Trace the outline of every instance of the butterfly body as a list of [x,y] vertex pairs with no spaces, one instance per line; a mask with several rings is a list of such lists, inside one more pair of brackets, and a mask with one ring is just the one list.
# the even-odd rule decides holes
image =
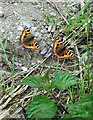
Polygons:
[[31,49],[39,49],[39,47],[35,39],[34,40],[35,35],[34,37],[30,32],[30,31],[26,26],[23,31],[21,37],[20,35],[20,40],[23,45],[24,48]]

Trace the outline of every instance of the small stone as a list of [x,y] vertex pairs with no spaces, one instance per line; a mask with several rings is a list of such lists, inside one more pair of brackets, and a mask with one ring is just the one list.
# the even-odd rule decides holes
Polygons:
[[46,27],[44,26],[48,25],[44,22],[42,22],[42,26]]
[[13,63],[16,65],[14,66],[19,66],[19,63],[17,62]]
[[35,32],[37,31],[37,27],[31,27],[32,31]]
[[36,6],[36,8],[42,9],[41,8],[41,7],[38,3]]
[[13,32],[9,32],[11,38],[13,38]]
[[37,63],[41,63],[41,61],[39,60],[37,60]]
[[16,6],[19,4],[15,3],[13,4]]
[[27,71],[29,69],[27,67],[23,66],[20,68],[24,71]]
[[27,57],[30,59],[32,59],[32,57],[29,53]]
[[51,32],[52,26],[51,24],[48,28],[48,32]]
[[4,17],[4,14],[1,10],[0,13],[0,18]]
[[35,32],[35,37],[39,38],[38,37],[40,38],[41,34],[39,32]]
[[56,16],[56,13],[52,12],[49,14],[54,17]]
[[13,4],[16,2],[13,0],[12,1],[8,1],[8,3]]
[[45,27],[47,30],[49,26],[47,25]]
[[28,27],[29,28],[32,26],[27,22],[23,21],[25,22],[22,22],[23,25]]
[[19,42],[20,36],[16,36],[16,40],[18,40]]
[[51,30],[51,32],[55,32],[55,26],[53,26]]
[[22,32],[23,28],[22,26],[18,26],[18,30],[21,30]]
[[46,53],[47,54],[43,57],[47,57],[51,56],[51,52],[50,52]]
[[1,32],[4,33],[5,33],[4,29],[2,29]]
[[31,65],[36,65],[36,61],[34,60],[33,59]]
[[45,8],[41,8],[41,11],[45,10],[43,9]]
[[47,49],[45,47],[41,52],[42,56],[43,55],[47,52]]
[[17,20],[20,20],[20,17],[18,15]]
[[43,29],[42,28],[41,33],[45,33],[45,30]]

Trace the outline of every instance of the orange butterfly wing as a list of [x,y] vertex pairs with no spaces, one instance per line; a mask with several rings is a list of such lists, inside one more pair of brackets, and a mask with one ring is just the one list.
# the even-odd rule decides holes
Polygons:
[[61,41],[57,39],[56,39],[54,43],[54,45],[53,52],[58,59],[70,58],[74,56],[73,55],[71,51],[71,50],[65,48],[67,47],[63,46],[65,45],[61,43],[63,42]]
[[39,47],[37,43],[34,39],[34,37],[30,32],[30,30],[26,27],[25,27],[20,38],[21,43],[24,43],[23,47],[29,49],[39,49]]

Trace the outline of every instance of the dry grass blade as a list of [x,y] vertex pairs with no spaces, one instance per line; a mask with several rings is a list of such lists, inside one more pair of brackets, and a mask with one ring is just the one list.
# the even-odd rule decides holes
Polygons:
[[66,24],[69,24],[66,18],[63,16],[58,7],[53,1],[48,1],[49,4],[59,13],[64,20],[65,20]]

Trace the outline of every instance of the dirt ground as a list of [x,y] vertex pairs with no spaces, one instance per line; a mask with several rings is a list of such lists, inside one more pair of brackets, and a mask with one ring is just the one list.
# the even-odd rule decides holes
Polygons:
[[[51,66],[55,68],[56,68],[57,61],[56,61],[54,56],[52,52],[52,50],[54,38],[51,33],[55,32],[55,28],[53,24],[53,23],[47,21],[44,17],[45,14],[56,20],[60,15],[56,9],[54,9],[52,5],[46,2],[20,2],[20,3],[16,1],[0,1],[0,6],[1,11],[0,16],[0,38],[3,42],[4,43],[6,39],[6,37],[8,37],[8,41],[6,51],[7,57],[9,61],[9,65],[5,60],[2,60],[2,61],[4,65],[0,64],[0,78],[4,77],[4,78],[8,84],[8,89],[12,84],[15,86],[18,97],[19,98],[24,102],[26,98],[22,99],[21,98],[20,93],[24,94],[24,90],[26,94],[30,91],[26,91],[28,88],[28,86],[22,88],[15,85],[17,84],[20,79],[20,77],[14,79],[19,73],[21,77],[31,73],[31,70],[35,68],[36,66],[40,65],[38,69],[42,71],[43,70],[39,68],[41,68],[45,67],[45,70],[49,67]],[[2,118],[16,117],[20,118],[24,118],[20,108],[11,102],[11,109],[9,106],[5,109],[3,110],[7,105],[10,100],[7,98],[10,96],[5,95],[5,97],[1,90],[0,93],[1,93],[0,97],[1,101],[0,104],[2,103],[3,99],[6,99],[5,104],[3,102],[3,106],[1,106],[0,116],[0,120]],[[26,49],[22,47],[19,39],[25,26],[29,27],[31,31],[31,32],[34,36],[40,47],[40,51],[34,51]],[[84,3],[84,1],[73,1],[68,1],[69,8],[72,12],[72,16],[73,16],[78,12],[80,3],[82,7]],[[55,2],[58,7],[60,11],[60,12],[66,19],[67,15],[64,2]],[[11,80],[10,78],[12,77],[11,70],[12,72],[11,66],[13,62],[14,66],[14,76]],[[1,45],[0,46],[0,56],[4,56],[4,52]],[[33,94],[36,93],[37,89],[30,89],[34,91],[33,92],[29,94]],[[58,23],[59,25],[59,29],[60,27],[60,19]],[[35,70],[35,73],[38,73],[38,70]],[[46,58],[50,55],[51,55],[47,60]],[[69,65],[68,61],[66,64]],[[16,107],[15,111],[11,111],[15,109]],[[62,64],[61,62],[60,65]],[[19,94],[18,92],[19,89]]]
[[[55,30],[55,29],[52,23],[47,22],[44,18],[44,14],[50,15],[51,18],[55,19],[59,17],[60,16],[58,13],[51,5],[44,2],[38,2],[40,3],[35,2],[31,3],[32,2],[24,2],[20,3],[14,2],[8,1],[10,2],[1,2],[2,11],[2,15],[4,15],[0,18],[1,26],[1,31],[0,36],[2,41],[4,42],[6,38],[7,35],[8,37],[7,51],[8,58],[10,61],[11,63],[12,59],[14,59],[15,73],[19,72],[20,71],[27,70],[32,66],[39,63],[46,57],[47,57],[53,46],[54,37],[51,37],[51,31],[54,32]],[[40,47],[40,51],[35,51],[27,50],[22,47],[19,39],[25,26],[28,26],[26,27],[30,28],[31,32],[34,36]],[[65,5],[63,4],[57,3],[58,7],[59,6],[60,11],[66,18],[67,13],[65,11]],[[1,68],[2,72],[5,71],[11,72],[12,71],[7,68],[10,67],[6,65],[2,67]],[[79,10],[72,5],[75,4],[77,7],[78,5],[74,3],[72,4],[70,5],[74,10],[74,12],[77,12]],[[47,65],[52,64],[56,61],[52,61],[55,59],[51,59],[53,60],[47,63],[49,64]],[[1,50],[1,54],[3,55],[3,53]],[[75,14],[73,13],[72,13],[73,15]],[[60,24],[60,23],[61,22],[57,23]]]

